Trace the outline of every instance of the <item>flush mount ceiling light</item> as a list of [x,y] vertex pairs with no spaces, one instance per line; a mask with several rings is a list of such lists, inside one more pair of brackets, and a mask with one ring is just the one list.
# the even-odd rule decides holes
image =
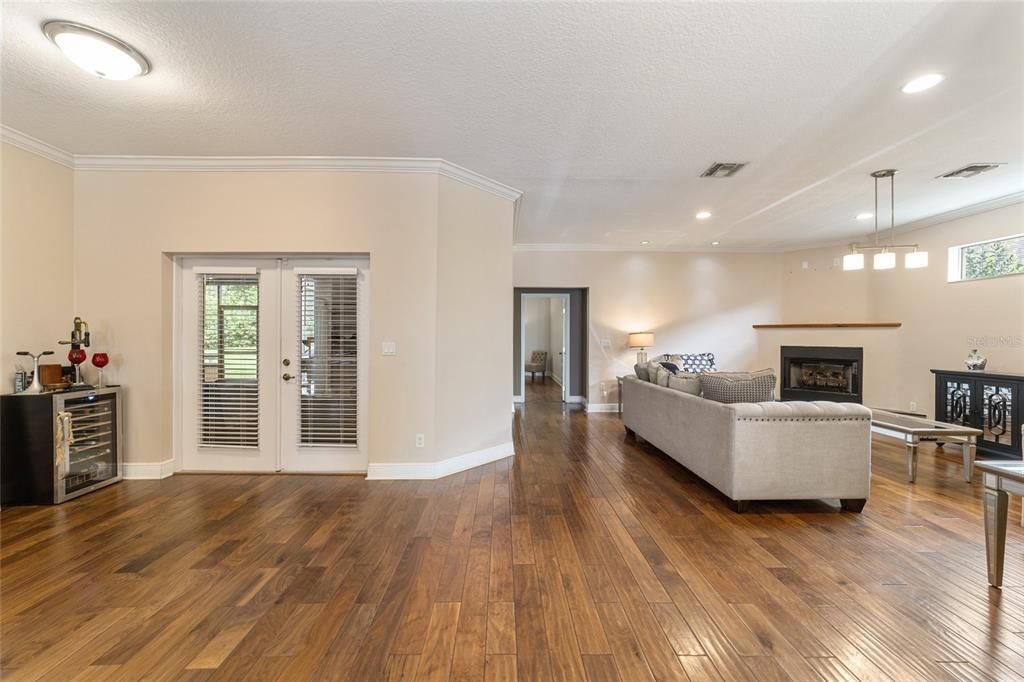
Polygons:
[[125,80],[147,74],[150,70],[150,65],[147,59],[131,46],[115,37],[91,27],[64,21],[50,21],[42,26],[43,32],[62,52],[70,61],[88,73],[110,80]]
[[720,245],[720,242],[718,241],[712,241],[711,244],[712,246],[716,246]]
[[865,212],[857,214],[856,219],[859,220],[865,220],[873,218],[874,214],[870,212]]
[[704,220],[710,218],[712,214],[708,211],[704,210],[696,213],[695,217],[700,220]]
[[944,80],[944,76],[936,73],[931,73],[915,78],[904,85],[901,89],[904,94],[915,94],[929,89],[939,84]]
[[645,240],[640,242],[641,245],[648,245],[649,243],[650,242]]
[[[895,207],[894,177],[898,171],[894,169],[883,169],[870,173],[874,180],[874,213],[861,214],[857,216],[858,219],[874,217],[874,244],[850,244],[851,252],[843,257],[843,270],[860,270],[864,268],[864,256],[862,251],[876,251],[873,260],[873,269],[878,270],[886,270],[896,268],[896,249],[910,249],[905,258],[905,267],[911,269],[927,267],[929,255],[924,251],[918,251],[918,244],[894,244]],[[878,181],[885,178],[890,179],[890,231],[888,244],[879,244],[878,210]]]

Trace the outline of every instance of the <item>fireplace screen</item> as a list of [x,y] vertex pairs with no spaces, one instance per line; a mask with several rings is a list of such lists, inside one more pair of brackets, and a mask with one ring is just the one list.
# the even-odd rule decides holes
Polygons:
[[862,403],[863,348],[831,347],[782,346],[781,352],[781,377],[780,396],[781,400],[827,400],[839,402]]
[[811,360],[794,360],[790,362],[788,383],[791,388],[853,394],[853,364],[841,364]]

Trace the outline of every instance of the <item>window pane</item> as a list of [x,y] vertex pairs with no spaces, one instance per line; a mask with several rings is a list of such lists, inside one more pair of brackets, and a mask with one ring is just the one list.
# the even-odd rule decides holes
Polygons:
[[965,246],[960,248],[961,268],[961,279],[966,280],[985,278],[1024,272],[1024,234],[1013,237]]

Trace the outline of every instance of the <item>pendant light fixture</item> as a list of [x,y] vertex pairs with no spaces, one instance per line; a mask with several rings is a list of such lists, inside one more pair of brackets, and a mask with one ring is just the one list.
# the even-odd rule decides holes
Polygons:
[[[864,251],[875,251],[872,262],[874,270],[887,270],[896,268],[896,250],[911,249],[905,254],[904,267],[908,269],[925,268],[928,263],[928,252],[918,250],[918,244],[894,244],[895,230],[895,201],[894,178],[898,171],[894,169],[883,169],[870,173],[874,180],[874,244],[862,244],[854,243],[850,245],[851,252],[843,257],[843,270],[861,270],[865,267]],[[888,178],[890,185],[890,228],[888,244],[881,243],[879,237],[878,212],[878,180]]]

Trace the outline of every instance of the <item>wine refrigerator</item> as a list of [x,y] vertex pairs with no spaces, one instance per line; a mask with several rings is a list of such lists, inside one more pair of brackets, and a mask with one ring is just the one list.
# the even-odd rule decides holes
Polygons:
[[57,504],[120,481],[123,476],[121,388],[110,387],[37,394],[13,394],[0,397],[0,501],[4,504]]

